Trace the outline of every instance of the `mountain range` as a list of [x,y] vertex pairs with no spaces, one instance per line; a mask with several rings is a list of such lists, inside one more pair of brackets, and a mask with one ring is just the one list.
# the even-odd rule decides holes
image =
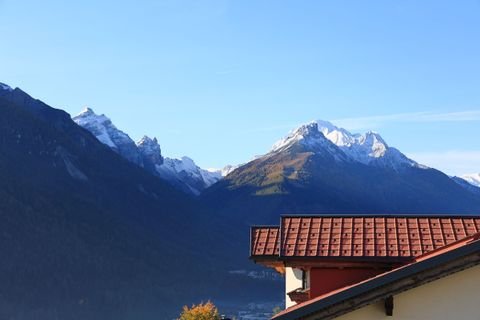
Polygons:
[[[72,118],[75,122],[95,135],[99,141],[105,144],[128,160],[144,168],[150,172],[168,181],[173,185],[183,191],[195,195],[200,195],[202,191],[219,181],[240,166],[229,165],[221,170],[206,170],[198,167],[192,159],[186,156],[179,159],[163,158],[160,147],[156,138],[145,136],[136,143],[125,133],[117,128],[107,116],[95,114],[92,109],[87,108],[78,115]],[[361,163],[370,166],[388,168],[399,171],[402,167],[412,167],[428,169],[426,166],[419,164],[406,156],[396,148],[388,146],[384,139],[378,133],[371,131],[361,134],[353,134],[345,129],[337,127],[328,121],[318,120],[309,125],[317,124],[314,130],[319,132],[328,140],[339,148],[344,153],[338,152],[337,157],[346,156],[352,161]],[[300,126],[284,138],[274,144],[270,153],[280,151],[289,147],[293,142],[304,138],[303,133],[305,126]],[[480,187],[480,174],[472,174],[452,178],[467,189],[477,191],[469,186]],[[303,142],[312,143],[311,137]],[[465,180],[469,185],[464,184]]]
[[200,169],[190,158],[174,159],[164,157],[157,139],[145,137],[136,142],[115,126],[109,118],[87,109],[75,117],[31,97],[20,89],[0,84],[0,239],[0,248],[4,255],[0,268],[0,319],[173,319],[183,305],[211,298],[225,306],[235,306],[250,302],[281,300],[278,280],[248,278],[246,268],[256,269],[248,261],[249,224],[277,223],[281,213],[328,213],[480,214],[480,189],[460,178],[450,177],[439,171],[417,163],[386,143],[378,133],[353,134],[326,121],[315,121],[298,127],[276,143],[263,155],[245,164],[226,168],[223,173]]
[[[328,123],[322,121],[309,123],[298,128],[276,143],[268,153],[240,167],[204,192],[202,198],[225,214],[236,215],[249,223],[275,223],[279,213],[317,213],[321,212],[366,213],[435,213],[439,214],[458,213],[478,213],[480,208],[480,199],[476,193],[462,186],[440,171],[423,166],[408,158],[396,149],[388,146],[378,134],[371,132],[361,135],[351,135],[347,130],[339,129]],[[238,203],[245,204],[241,208]]]

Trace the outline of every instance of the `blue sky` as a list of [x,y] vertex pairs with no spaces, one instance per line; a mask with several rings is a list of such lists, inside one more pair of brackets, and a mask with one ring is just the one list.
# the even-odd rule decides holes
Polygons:
[[53,106],[76,115],[85,105],[112,118],[115,124],[136,139],[145,134],[158,137],[165,155],[176,157],[189,154],[202,167],[219,167],[231,163],[240,163],[267,151],[273,143],[297,125],[316,119],[332,120],[354,131],[377,130],[392,145],[421,162],[454,174],[480,171],[480,0],[448,1],[411,1],[407,0],[345,1],[190,0],[98,1],[40,1],[0,0],[0,32],[2,36],[0,55],[0,82],[19,87]]

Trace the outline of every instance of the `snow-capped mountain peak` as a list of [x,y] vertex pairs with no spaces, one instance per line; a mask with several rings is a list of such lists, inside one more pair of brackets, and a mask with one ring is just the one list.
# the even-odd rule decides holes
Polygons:
[[85,108],[81,113],[73,118],[76,123],[91,132],[99,141],[108,146],[128,160],[142,167],[148,171],[168,181],[175,186],[184,191],[197,195],[204,189],[222,178],[221,172],[210,172],[199,167],[195,163],[191,158],[185,157],[179,159],[163,158],[160,146],[157,139],[145,136],[136,143],[125,133],[117,128],[107,116],[97,114],[90,108]]
[[101,115],[96,114],[93,109],[89,107],[85,107],[78,115],[73,118],[78,119],[78,121],[89,122],[109,123],[109,124],[113,125],[110,119],[103,114]]
[[273,153],[289,149],[294,145],[299,144],[307,148],[307,150],[317,153],[327,152],[331,154],[337,159],[347,159],[365,164],[392,168],[397,169],[401,167],[406,167],[413,166],[421,168],[425,168],[407,157],[395,148],[389,147],[379,133],[373,131],[369,131],[363,134],[353,134],[347,130],[336,126],[330,122],[322,120],[318,120],[301,126],[291,132],[283,139],[274,144],[270,152]]
[[163,164],[163,158],[161,153],[161,149],[157,139],[155,138],[151,139],[149,136],[145,136],[137,142],[137,147],[143,159],[143,163],[145,167],[151,168]]
[[472,185],[478,187],[480,187],[480,173],[476,173],[472,174],[467,174],[459,177],[463,179]]
[[241,166],[238,165],[234,166],[230,165],[228,165],[226,166],[220,170],[217,170],[217,172],[220,172],[221,176],[224,177],[225,177],[235,170]]
[[340,147],[346,146],[350,146],[355,143],[356,139],[360,135],[353,135],[345,129],[336,127],[332,123],[323,120],[319,120],[315,123],[317,123],[319,131],[322,132],[325,137],[336,145]]
[[290,150],[299,150],[295,148],[300,146],[300,150],[314,153],[314,154],[332,157],[337,161],[345,161],[349,159],[346,156],[337,146],[327,139],[319,129],[318,123],[314,121],[303,125],[290,132],[286,137],[274,144],[267,156],[273,155],[279,152]]
[[198,167],[191,158],[185,156],[180,159],[164,158],[163,164],[156,166],[156,170],[161,177],[169,181],[173,184],[192,194],[196,195],[200,194],[202,190],[222,179],[222,175],[218,172],[211,172]]
[[363,146],[369,151],[368,156],[375,158],[379,158],[384,156],[387,151],[389,147],[383,139],[378,133],[372,131],[368,131],[365,135],[359,135],[357,139],[358,144]]
[[398,150],[389,146],[378,132],[370,131],[363,134],[353,134],[345,129],[337,127],[328,121],[318,120],[319,129],[325,136],[329,140],[340,148],[348,156],[354,160],[366,164],[370,164],[391,167],[396,169],[402,166],[413,166],[422,168],[426,168],[418,164],[414,161],[408,158]]
[[113,140],[111,136],[112,131],[118,130],[112,123],[110,119],[104,115],[97,115],[90,107],[86,107],[76,116],[72,119],[79,125],[85,128],[91,132],[96,136],[98,140],[112,148],[117,148],[117,146]]
[[325,136],[328,139],[336,145],[340,147],[347,147],[349,148],[355,145],[360,145],[364,147],[366,152],[372,157],[377,158],[383,156],[388,148],[388,146],[382,137],[377,132],[369,131],[364,134],[353,134],[345,129],[337,127],[327,121],[321,120],[317,121],[320,130]]
[[270,152],[276,152],[288,149],[297,143],[299,143],[304,146],[314,149],[324,146],[329,143],[324,136],[319,130],[317,122],[311,122],[301,126],[292,131],[284,138],[280,140],[276,143],[272,147]]
[[127,134],[117,128],[107,116],[103,115],[99,115],[94,112],[93,109],[86,107],[82,112],[73,118],[76,123],[94,134],[97,139],[111,148],[128,160],[138,165],[142,166],[142,160],[135,143]]
[[137,146],[143,150],[143,152],[150,154],[154,154],[156,153],[161,154],[161,149],[159,144],[157,138],[153,138],[153,139],[145,135],[137,142]]
[[223,178],[225,177],[238,168],[242,166],[243,165],[228,165],[220,169],[216,168],[211,168],[205,169],[209,172],[215,175],[219,175]]
[[78,116],[82,115],[86,116],[84,115],[95,115],[95,112],[91,108],[86,106],[78,115]]

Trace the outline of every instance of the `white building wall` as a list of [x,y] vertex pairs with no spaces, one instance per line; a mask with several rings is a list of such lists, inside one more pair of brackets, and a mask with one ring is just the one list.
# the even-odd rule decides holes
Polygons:
[[387,320],[426,320],[430,319],[441,320],[476,320],[480,319],[480,296],[479,292],[480,284],[480,266],[476,266],[471,268],[437,280],[394,296],[394,302],[393,317],[386,316],[383,303],[379,303],[361,308],[343,316],[336,318],[338,320],[378,320],[382,319]]
[[302,270],[300,269],[295,268],[287,267],[285,271],[285,280],[286,286],[285,290],[286,298],[285,297],[286,304],[286,308],[288,308],[296,304],[294,301],[290,300],[289,296],[286,294],[296,289],[301,288],[302,288]]

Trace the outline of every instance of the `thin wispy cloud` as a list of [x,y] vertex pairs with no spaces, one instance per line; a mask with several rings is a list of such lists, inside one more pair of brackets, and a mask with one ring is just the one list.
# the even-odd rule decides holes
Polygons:
[[371,129],[379,128],[391,123],[403,123],[426,122],[455,122],[476,121],[480,121],[480,110],[467,110],[469,111],[449,112],[440,113],[436,112],[424,112],[402,113],[384,115],[360,117],[344,118],[333,120],[331,121],[336,125],[350,130]]
[[[380,115],[360,117],[343,118],[328,120],[336,126],[350,130],[371,130],[380,128],[393,123],[400,123],[453,122],[465,122],[480,121],[480,110],[466,110],[468,111],[448,112],[423,112],[401,113],[385,115]],[[286,124],[254,128],[244,131],[248,133],[267,132],[283,130],[290,130],[302,124],[300,122],[295,124]],[[307,123],[308,121],[303,122]]]

